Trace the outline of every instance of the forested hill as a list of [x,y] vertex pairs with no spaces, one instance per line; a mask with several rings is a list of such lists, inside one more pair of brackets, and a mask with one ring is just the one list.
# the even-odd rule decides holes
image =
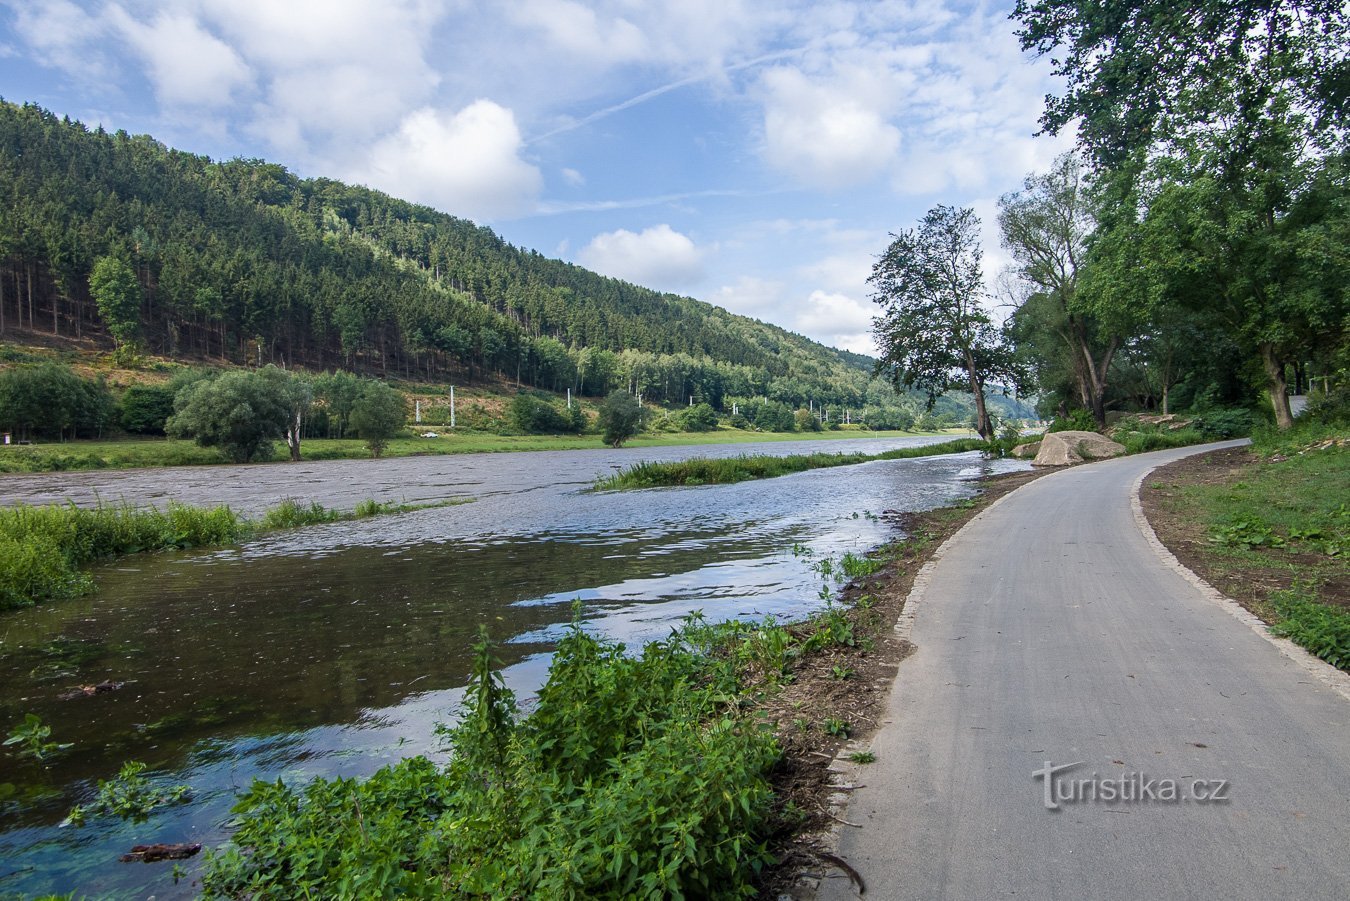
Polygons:
[[[480,378],[493,373],[554,391],[570,385],[594,394],[627,381],[652,399],[675,402],[693,394],[719,405],[722,396],[765,395],[792,404],[858,402],[872,362],[693,299],[654,292],[510,245],[489,229],[370,190],[327,179],[300,179],[280,166],[252,159],[221,162],[167,148],[150,137],[94,130],[36,107],[0,103],[0,339],[17,328],[70,337],[109,335],[170,356],[275,362],[429,378]],[[130,308],[90,292],[90,275],[102,259],[118,262],[106,271],[135,273]]]

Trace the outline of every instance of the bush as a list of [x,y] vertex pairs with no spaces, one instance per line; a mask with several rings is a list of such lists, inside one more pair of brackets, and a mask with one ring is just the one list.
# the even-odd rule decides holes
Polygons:
[[68,437],[96,437],[115,420],[116,405],[105,383],[81,378],[68,367],[54,362],[35,365],[24,365],[0,371],[0,430],[13,432],[18,439],[39,438],[62,440]]
[[718,420],[715,410],[708,403],[700,403],[686,409],[680,415],[680,425],[684,432],[703,432],[712,431],[717,428]]
[[1090,410],[1080,409],[1071,410],[1067,417],[1057,417],[1048,428],[1047,432],[1074,431],[1097,431],[1097,425]]
[[1251,410],[1238,408],[1216,410],[1203,413],[1193,420],[1191,427],[1199,432],[1208,440],[1224,440],[1251,435],[1256,420]]
[[561,434],[575,431],[572,418],[564,411],[559,409],[550,401],[531,393],[519,393],[510,403],[508,418],[514,430],[527,434]]
[[822,430],[822,424],[815,414],[809,410],[799,409],[794,413],[794,423],[797,430],[804,432],[818,432]]
[[132,434],[164,435],[167,421],[174,411],[175,390],[169,386],[133,385],[124,392],[118,403],[118,418],[122,429]]

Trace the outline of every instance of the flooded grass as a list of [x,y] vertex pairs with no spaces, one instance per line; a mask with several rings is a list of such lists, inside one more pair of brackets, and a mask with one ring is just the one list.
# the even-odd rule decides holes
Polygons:
[[170,502],[166,509],[138,508],[123,504],[83,508],[72,504],[40,506],[19,505],[0,509],[0,610],[15,609],[39,603],[84,595],[93,589],[92,579],[81,569],[93,563],[144,552],[228,545],[275,530],[424,509],[463,501],[413,505],[363,501],[349,512],[286,499],[255,521],[238,516],[228,505],[200,508]]
[[640,462],[612,476],[599,480],[595,487],[601,490],[620,490],[675,486],[693,486],[709,484],[729,484],[744,481],[770,478],[813,469],[852,465],[881,460],[893,460],[959,453],[988,449],[989,445],[980,439],[960,439],[944,443],[895,449],[876,454],[842,454],[819,453],[784,456],[763,455],[716,459],[700,458],[670,462]]

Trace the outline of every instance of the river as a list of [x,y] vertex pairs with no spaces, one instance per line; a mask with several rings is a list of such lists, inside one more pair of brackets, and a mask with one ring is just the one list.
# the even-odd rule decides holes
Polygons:
[[[467,678],[469,645],[480,623],[498,640],[507,683],[526,701],[545,676],[550,651],[580,598],[589,628],[632,645],[664,636],[688,614],[700,610],[710,619],[802,616],[822,604],[812,559],[868,550],[893,534],[884,513],[928,509],[968,495],[980,474],[1026,468],[1025,462],[984,460],[976,453],[861,464],[733,485],[599,493],[587,490],[597,478],[635,461],[761,453],[874,452],[941,439],[909,438],[667,448],[519,453],[0,477],[5,502],[224,503],[254,514],[287,497],[348,509],[364,498],[410,502],[461,499],[471,503],[282,532],[236,547],[126,558],[95,570],[98,592],[85,598],[0,614],[0,732],[34,712],[73,748],[44,765],[0,756],[0,893],[76,892],[94,897],[190,897],[200,858],[187,863],[176,885],[171,864],[122,864],[116,858],[136,843],[224,840],[234,795],[254,778],[302,780],[317,776],[362,775],[410,753],[442,754],[434,727],[451,719]],[[142,824],[97,817],[82,827],[58,827],[65,814],[129,759],[146,762],[158,781],[192,786],[192,802],[156,812]],[[63,700],[61,694],[106,680],[126,683],[120,690]]]

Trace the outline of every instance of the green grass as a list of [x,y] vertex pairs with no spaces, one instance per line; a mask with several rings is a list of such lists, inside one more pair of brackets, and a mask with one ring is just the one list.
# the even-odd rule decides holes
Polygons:
[[1173,507],[1195,517],[1205,530],[1209,541],[1202,554],[1218,580],[1238,584],[1260,578],[1293,587],[1275,591],[1256,610],[1278,631],[1342,669],[1349,666],[1350,598],[1329,595],[1329,590],[1343,592],[1350,575],[1350,446],[1308,449],[1308,436],[1332,437],[1315,428],[1301,436],[1259,434],[1256,449],[1271,456],[1248,467],[1236,483],[1179,485]]
[[135,508],[128,505],[101,505],[91,508],[66,505],[0,507],[0,611],[86,594],[94,588],[91,578],[82,570],[92,563],[142,552],[231,544],[268,531],[443,506],[464,501],[450,501],[439,504],[405,505],[364,500],[352,511],[332,510],[317,504],[303,505],[289,498],[255,521],[239,517],[228,505],[206,509],[171,503],[165,509]]
[[877,454],[820,453],[782,456],[762,455],[721,458],[699,458],[670,462],[640,462],[614,475],[598,481],[595,487],[602,490],[619,490],[671,486],[689,486],[711,484],[728,484],[749,480],[769,478],[813,469],[852,465],[874,461],[923,457],[988,449],[989,445],[978,439],[968,438],[917,447],[902,448]]
[[[42,472],[200,465],[222,465],[230,462],[218,449],[198,447],[193,441],[166,439],[122,439],[0,447],[0,473]],[[594,449],[604,446],[598,436],[500,435],[476,432],[450,432],[442,427],[428,426],[425,430],[437,432],[441,438],[393,438],[382,454],[384,458],[426,455],[584,449]],[[912,436],[919,432],[866,432],[854,429],[813,433],[765,433],[726,428],[704,433],[678,433],[642,434],[624,445],[629,448],[815,440],[839,440]],[[371,455],[364,442],[358,439],[312,439],[302,442],[302,456],[304,460],[370,459]],[[278,444],[271,462],[287,461],[284,445]]]

